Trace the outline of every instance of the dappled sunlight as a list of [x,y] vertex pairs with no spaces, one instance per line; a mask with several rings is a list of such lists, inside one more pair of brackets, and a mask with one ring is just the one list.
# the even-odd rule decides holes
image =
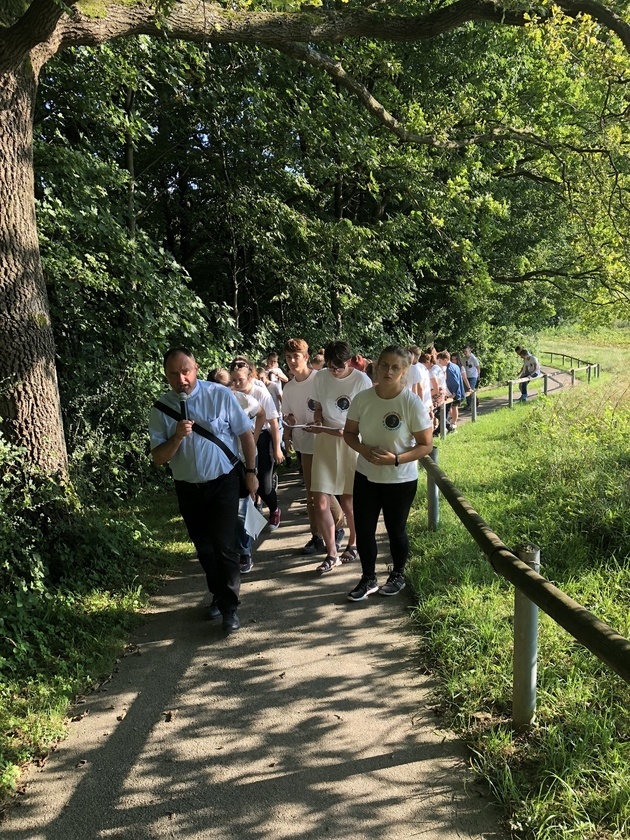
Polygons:
[[[431,683],[420,676],[414,637],[409,631],[407,590],[398,598],[372,597],[361,603],[348,603],[346,595],[361,574],[357,563],[339,567],[326,577],[316,575],[317,558],[299,554],[307,537],[303,486],[293,477],[281,484],[282,524],[276,533],[265,535],[256,552],[253,572],[242,580],[242,631],[226,638],[219,623],[205,620],[204,578],[196,561],[186,561],[155,598],[149,621],[135,634],[133,652],[121,661],[111,681],[87,699],[90,714],[72,726],[71,737],[52,758],[49,768],[29,789],[8,828],[7,838],[161,837],[210,838],[384,838],[499,838],[496,813],[479,786],[470,793],[463,746],[442,730],[431,706]],[[383,552],[376,569],[385,578],[387,557]]]

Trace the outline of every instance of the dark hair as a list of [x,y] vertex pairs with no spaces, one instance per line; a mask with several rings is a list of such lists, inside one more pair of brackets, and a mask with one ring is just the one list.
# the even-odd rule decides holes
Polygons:
[[380,364],[382,357],[387,354],[397,355],[402,359],[405,367],[409,367],[411,363],[410,354],[408,350],[399,345],[389,345],[381,351],[376,364]]
[[191,350],[183,346],[173,347],[166,351],[163,358],[163,366],[165,367],[170,358],[176,355],[181,354],[186,356],[195,361],[195,358]]
[[250,373],[252,373],[255,371],[255,367],[249,358],[243,355],[237,355],[231,362],[229,366],[230,373],[237,367],[241,367],[243,362],[249,369]]
[[324,360],[327,365],[332,364],[340,366],[345,366],[352,357],[352,351],[349,345],[343,341],[332,341],[324,348]]
[[450,354],[447,350],[443,350],[437,353],[437,358],[439,359],[443,359],[449,361],[450,361]]

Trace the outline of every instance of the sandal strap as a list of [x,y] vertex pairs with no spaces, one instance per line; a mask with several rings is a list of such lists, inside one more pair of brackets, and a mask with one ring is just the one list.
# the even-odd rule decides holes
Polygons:
[[345,564],[346,563],[353,561],[357,559],[358,553],[356,545],[352,546],[347,546],[345,550],[341,553],[341,562]]
[[320,565],[317,569],[317,571],[322,572],[326,572],[331,570],[338,565],[339,561],[338,557],[333,557],[328,555]]

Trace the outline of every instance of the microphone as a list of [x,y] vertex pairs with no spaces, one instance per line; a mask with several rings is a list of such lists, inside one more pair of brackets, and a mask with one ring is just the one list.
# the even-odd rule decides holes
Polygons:
[[185,392],[181,391],[178,395],[180,403],[180,420],[189,420],[189,414],[187,402],[188,396]]

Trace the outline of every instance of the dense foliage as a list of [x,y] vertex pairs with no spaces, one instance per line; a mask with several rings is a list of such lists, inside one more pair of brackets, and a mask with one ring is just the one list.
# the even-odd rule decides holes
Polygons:
[[[627,304],[628,263],[627,164],[623,130],[627,68],[621,49],[584,18],[576,29],[558,13],[552,25],[508,30],[487,26],[467,27],[418,45],[338,44],[334,52],[359,82],[389,104],[413,132],[433,137],[435,143],[399,144],[325,74],[261,47],[201,46],[141,38],[63,54],[43,69],[35,128],[36,195],[41,248],[51,306],[71,482],[61,486],[30,464],[24,452],[0,439],[0,665],[6,678],[3,698],[20,694],[20,681],[28,683],[23,709],[5,727],[17,732],[19,715],[36,703],[31,676],[50,672],[56,657],[67,657],[57,696],[69,697],[95,670],[71,659],[75,636],[62,630],[69,610],[88,618],[80,626],[97,637],[103,609],[123,628],[136,595],[136,572],[155,548],[137,518],[121,521],[116,506],[159,478],[147,459],[146,414],[162,383],[161,355],[170,344],[190,344],[204,369],[226,361],[236,349],[262,354],[297,333],[316,347],[341,334],[366,355],[393,339],[456,349],[471,341],[482,361],[485,384],[517,372],[512,348],[546,324],[580,316],[594,321]],[[596,529],[580,519],[574,500],[567,499],[563,514],[602,548],[620,531],[613,486],[594,503],[601,512]],[[19,734],[4,757],[9,780],[16,761],[38,747]],[[474,140],[496,128],[496,140]],[[585,441],[605,431],[588,427]]]

